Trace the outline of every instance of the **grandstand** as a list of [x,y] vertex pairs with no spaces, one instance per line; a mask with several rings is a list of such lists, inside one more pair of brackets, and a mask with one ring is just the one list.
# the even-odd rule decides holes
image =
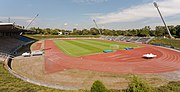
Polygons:
[[22,31],[23,32],[28,31],[26,30],[22,29],[18,26],[13,24],[14,23],[0,23],[0,58],[5,58],[9,55],[15,55],[17,50],[23,46],[33,42],[32,39],[30,39],[20,35]]
[[141,43],[145,44],[152,40],[154,38],[152,37],[138,37],[124,36],[101,36],[100,39],[105,40],[119,41],[130,42]]
[[139,37],[131,37],[133,38],[128,41],[131,42],[135,42],[139,40],[140,39],[142,38]]

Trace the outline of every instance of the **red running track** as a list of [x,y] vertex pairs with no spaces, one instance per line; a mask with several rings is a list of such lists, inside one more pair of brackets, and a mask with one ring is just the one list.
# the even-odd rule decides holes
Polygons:
[[[52,73],[65,70],[68,69],[79,69],[96,71],[101,72],[123,73],[133,73],[137,74],[148,73],[155,73],[168,72],[180,70],[180,52],[178,52],[171,50],[159,47],[152,46],[148,45],[144,45],[144,47],[143,48],[139,48],[132,50],[121,50],[111,53],[103,53],[92,55],[85,56],[81,57],[73,57],[65,55],[54,43],[52,40],[46,40],[45,43],[45,48],[51,48],[45,51],[45,72],[48,73]],[[159,57],[152,59],[146,59],[142,58],[142,55],[147,53],[152,53],[157,55]]]
[[37,43],[34,45],[37,45],[33,48],[34,52],[36,50],[40,50],[42,43]]

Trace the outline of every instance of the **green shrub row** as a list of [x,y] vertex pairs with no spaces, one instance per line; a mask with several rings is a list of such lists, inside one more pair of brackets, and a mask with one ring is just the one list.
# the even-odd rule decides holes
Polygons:
[[121,90],[108,90],[101,81],[95,81],[92,86],[91,88],[91,92],[180,92],[180,81],[176,82],[170,82],[166,85],[159,87],[155,88],[151,86],[147,83],[138,77],[134,75],[130,78],[130,82],[127,89]]
[[97,35],[66,35],[68,36],[62,35],[24,35],[30,38],[32,38],[38,40],[50,38],[80,38],[87,37],[98,38],[101,36]]
[[159,38],[155,38],[149,42],[151,43],[149,44],[162,44],[171,46],[175,47],[180,48],[180,40],[173,39]]

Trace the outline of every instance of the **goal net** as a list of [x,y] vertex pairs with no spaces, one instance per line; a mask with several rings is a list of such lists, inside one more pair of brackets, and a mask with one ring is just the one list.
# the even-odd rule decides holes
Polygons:
[[110,45],[110,49],[114,50],[115,51],[119,49],[119,45],[113,44],[114,45]]

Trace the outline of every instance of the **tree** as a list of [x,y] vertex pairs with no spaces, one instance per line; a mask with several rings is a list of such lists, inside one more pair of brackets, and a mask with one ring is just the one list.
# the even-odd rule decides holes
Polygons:
[[82,31],[82,35],[89,35],[90,32],[86,29],[83,29]]
[[176,35],[176,30],[174,26],[168,26],[168,27],[170,31],[170,32],[173,36]]
[[155,31],[155,36],[165,36],[166,33],[165,29],[166,31],[165,27],[161,26],[156,26]]
[[131,31],[130,29],[126,31],[126,36],[133,36],[132,29]]
[[90,31],[92,35],[98,35],[99,34],[99,30],[96,28],[91,28]]
[[37,28],[33,27],[31,27],[30,30],[32,31],[36,31]]
[[150,28],[147,26],[137,31],[138,34],[136,35],[139,36],[143,37],[150,36]]
[[132,36],[137,36],[137,31],[138,30],[135,29],[131,30]]
[[150,36],[155,36],[155,30],[150,30],[152,31],[149,31]]
[[133,75],[133,76],[130,80],[130,82],[126,91],[127,92],[153,92],[153,90],[151,86],[150,86],[146,83],[137,77],[138,76]]
[[107,29],[103,29],[102,32],[103,35],[113,35],[112,32],[112,30]]
[[176,36],[179,37],[180,37],[180,25],[177,25],[175,28],[176,32]]
[[58,35],[58,33],[59,31],[55,29],[56,30],[51,30],[51,34],[54,35]]
[[94,82],[91,88],[91,92],[108,92],[108,90],[101,81],[98,80]]

